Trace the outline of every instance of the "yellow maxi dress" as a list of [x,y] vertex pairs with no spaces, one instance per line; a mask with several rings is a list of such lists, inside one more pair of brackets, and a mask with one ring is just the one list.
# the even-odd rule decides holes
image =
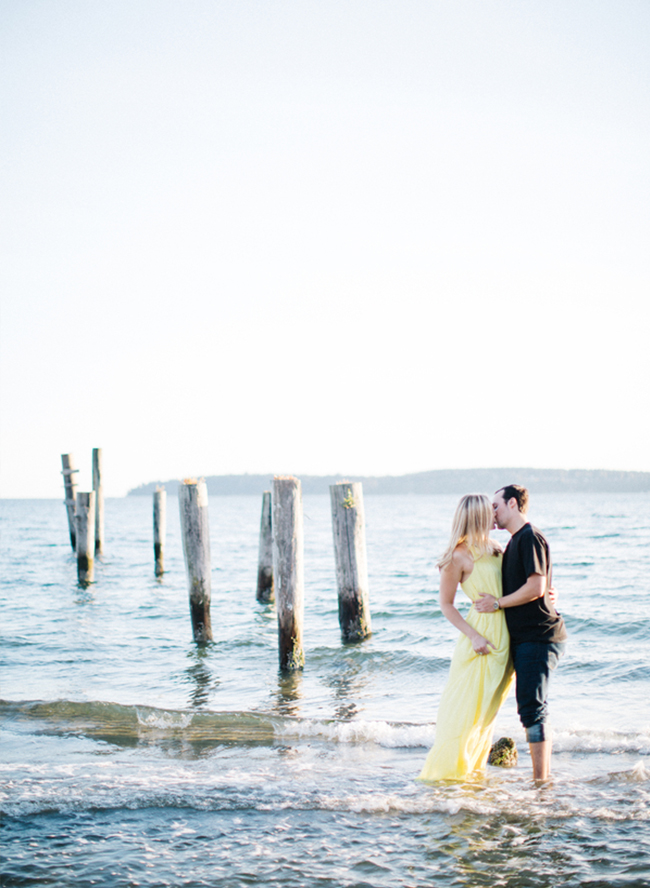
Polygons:
[[[494,720],[512,685],[514,676],[510,654],[510,639],[503,610],[482,614],[471,608],[465,620],[496,647],[487,656],[474,653],[470,639],[464,634],[460,635],[452,658],[448,681],[441,698],[437,716],[435,740],[419,776],[419,780],[463,779],[473,771],[484,769],[490,750]],[[461,587],[471,601],[476,601],[483,592],[498,598],[502,597],[501,565],[502,559],[500,555],[482,555],[476,560],[471,574]]]

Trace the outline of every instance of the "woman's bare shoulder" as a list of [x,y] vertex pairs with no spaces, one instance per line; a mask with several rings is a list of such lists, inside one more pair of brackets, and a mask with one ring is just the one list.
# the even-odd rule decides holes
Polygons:
[[452,555],[452,562],[457,568],[466,569],[469,565],[473,566],[474,560],[472,555],[468,547],[465,543],[461,543],[456,546]]

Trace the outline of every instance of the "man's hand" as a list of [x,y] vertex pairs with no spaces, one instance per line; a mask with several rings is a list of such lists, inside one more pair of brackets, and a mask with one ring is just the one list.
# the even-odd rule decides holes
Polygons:
[[474,602],[474,607],[477,612],[482,613],[490,613],[496,611],[495,602],[498,601],[495,597],[485,593],[482,593],[479,599]]
[[554,608],[555,608],[557,602],[558,594],[556,589],[552,585],[548,589],[549,598]]

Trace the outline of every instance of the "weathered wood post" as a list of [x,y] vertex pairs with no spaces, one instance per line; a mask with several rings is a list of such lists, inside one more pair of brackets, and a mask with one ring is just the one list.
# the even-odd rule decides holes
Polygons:
[[178,494],[183,548],[188,579],[190,609],[194,639],[198,644],[213,640],[210,613],[211,585],[211,569],[207,487],[204,479],[197,480],[189,479],[179,485]]
[[290,476],[279,476],[273,479],[273,576],[278,617],[278,638],[281,670],[303,669],[305,657],[302,647],[302,630],[305,592],[302,515],[302,487],[299,480]]
[[73,454],[61,454],[62,466],[62,473],[64,477],[65,498],[64,502],[66,506],[70,539],[72,548],[76,553],[76,528],[75,517],[76,495],[76,480],[74,476],[78,471],[74,466]]
[[104,536],[104,499],[102,477],[102,450],[99,448],[94,448],[92,452],[92,462],[93,490],[95,494],[95,524],[94,528],[95,550],[96,554],[101,554],[103,550]]
[[155,574],[158,578],[164,574],[164,550],[166,534],[166,492],[164,487],[157,487],[153,497],[153,526],[154,544]]
[[266,603],[273,601],[274,597],[273,568],[273,543],[272,520],[272,499],[270,491],[265,491],[263,495],[260,531],[257,589],[256,597],[259,602]]
[[362,489],[361,482],[341,482],[330,486],[331,507],[339,603],[339,620],[343,642],[359,641],[371,635],[371,624],[368,595],[367,560],[365,538],[365,524]]
[[300,670],[304,665],[304,653],[302,647],[302,634],[304,602],[303,520],[301,482],[294,477],[277,476],[273,482],[273,570],[278,620],[280,670]]
[[93,582],[94,574],[95,528],[95,492],[77,492],[76,497],[76,548],[79,584],[84,586]]

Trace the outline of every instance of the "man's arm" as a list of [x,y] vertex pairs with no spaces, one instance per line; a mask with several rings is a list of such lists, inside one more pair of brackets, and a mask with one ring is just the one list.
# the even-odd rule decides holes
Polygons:
[[543,597],[546,589],[546,577],[538,574],[533,574],[528,577],[527,582],[517,590],[509,595],[502,597],[499,601],[500,608],[513,607],[527,603],[536,599]]
[[[542,597],[543,597],[546,587],[546,577],[538,574],[531,574],[526,583],[513,593],[498,599],[485,593],[474,603],[475,609],[481,613],[488,613],[500,608],[513,607],[521,605]],[[495,607],[496,600],[498,607]]]

